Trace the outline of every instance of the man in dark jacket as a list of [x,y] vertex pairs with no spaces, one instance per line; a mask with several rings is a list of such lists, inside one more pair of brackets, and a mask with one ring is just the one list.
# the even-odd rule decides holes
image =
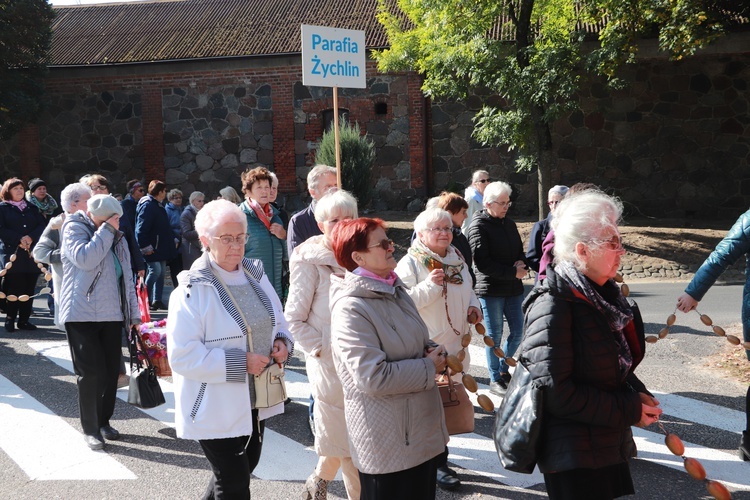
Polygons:
[[307,177],[308,190],[313,199],[311,203],[308,207],[294,215],[289,222],[287,238],[288,254],[291,257],[294,248],[311,237],[322,233],[317,224],[314,214],[314,208],[316,203],[320,198],[331,190],[337,187],[337,173],[335,168],[324,165],[317,165],[312,168]]

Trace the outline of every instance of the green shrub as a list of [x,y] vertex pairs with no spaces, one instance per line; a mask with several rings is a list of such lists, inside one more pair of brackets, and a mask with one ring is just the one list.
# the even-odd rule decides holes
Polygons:
[[[372,168],[375,158],[375,147],[373,142],[365,136],[361,136],[359,124],[350,125],[345,121],[340,124],[339,140],[340,144],[342,187],[353,194],[357,199],[360,210],[364,209],[371,201],[373,191],[372,174]],[[335,166],[335,139],[333,130],[323,134],[316,156],[316,163]]]

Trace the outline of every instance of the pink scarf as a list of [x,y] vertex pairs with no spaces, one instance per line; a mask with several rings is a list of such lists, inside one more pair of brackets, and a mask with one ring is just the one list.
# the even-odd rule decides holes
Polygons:
[[271,220],[273,216],[273,210],[271,204],[267,203],[265,207],[261,207],[258,202],[248,197],[247,202],[249,206],[255,213],[268,230],[270,230]]
[[393,287],[398,277],[394,271],[390,272],[387,278],[384,278],[361,267],[358,267],[352,271],[352,273],[360,276],[377,280],[385,283]]
[[8,203],[9,203],[16,207],[21,211],[24,211],[27,206],[27,202],[23,199],[19,201],[15,201],[9,200]]

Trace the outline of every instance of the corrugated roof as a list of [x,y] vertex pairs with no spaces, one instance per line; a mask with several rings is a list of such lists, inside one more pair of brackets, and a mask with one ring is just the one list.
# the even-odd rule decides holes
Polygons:
[[153,2],[109,4],[54,8],[57,15],[53,23],[53,40],[50,56],[52,66],[123,63],[246,56],[276,55],[301,52],[300,24],[310,24],[366,31],[366,48],[386,47],[388,42],[385,33],[376,18],[377,0],[342,0],[335,2],[308,0],[167,0]]

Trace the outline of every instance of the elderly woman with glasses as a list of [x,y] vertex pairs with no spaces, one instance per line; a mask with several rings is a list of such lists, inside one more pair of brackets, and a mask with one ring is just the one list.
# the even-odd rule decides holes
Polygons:
[[332,359],[331,324],[329,297],[331,274],[343,274],[346,270],[337,262],[333,252],[331,238],[333,230],[339,222],[357,218],[357,202],[351,194],[345,191],[336,191],[322,197],[316,204],[314,213],[322,234],[310,238],[295,248],[290,259],[291,287],[285,310],[285,314],[295,341],[305,352],[307,372],[315,402],[313,408],[315,427],[315,449],[319,457],[317,466],[305,484],[305,498],[318,500],[326,498],[328,483],[334,479],[341,467],[348,498],[357,500],[361,494],[357,469],[352,463],[344,414],[344,393]]
[[383,221],[379,219],[360,218],[355,220],[338,222],[333,233],[333,251],[338,264],[347,269],[345,276],[331,276],[331,335],[334,363],[344,389],[344,403],[352,460],[359,471],[362,499],[435,499],[437,458],[444,451],[448,436],[443,417],[442,404],[434,376],[445,369],[445,349],[429,339],[429,331],[404,285],[394,272],[393,242],[387,238]]
[[[60,230],[67,215],[72,215],[79,211],[85,212],[87,208],[87,201],[92,195],[90,188],[81,182],[67,185],[61,193],[60,200],[63,213],[51,219],[44,230],[38,244],[34,247],[33,256],[35,260],[50,265],[53,278],[51,282],[60,285],[63,272],[62,264]],[[64,325],[59,320],[59,308],[58,295],[54,293],[53,297],[55,306],[53,308],[55,326],[64,331]]]
[[179,285],[170,296],[168,331],[168,354],[175,384],[175,419],[178,438],[198,440],[210,464],[213,474],[203,498],[250,499],[249,478],[259,461],[266,419],[284,412],[283,402],[267,408],[257,408],[253,375],[258,375],[272,363],[286,363],[291,355],[293,346],[280,302],[259,261],[244,258],[244,246],[248,236],[246,215],[236,205],[225,200],[217,200],[206,204],[196,215],[195,227],[205,251],[189,270],[179,274]]
[[[450,213],[437,207],[421,213],[413,223],[418,236],[413,242],[408,252],[397,265],[395,272],[408,288],[407,293],[414,302],[428,329],[430,338],[435,342],[444,346],[448,354],[457,354],[462,348],[461,341],[464,334],[470,333],[470,324],[481,320],[480,304],[473,290],[471,275],[464,259],[451,244],[453,237],[453,221]],[[448,452],[447,446],[438,461],[437,478],[438,485],[445,489],[454,489],[460,485],[457,474],[447,466]],[[467,351],[463,362],[465,366],[470,366],[470,357]],[[454,377],[460,384],[462,374],[458,373]]]
[[623,204],[599,191],[589,191],[565,199],[559,206],[553,224],[555,235],[555,263],[547,268],[547,278],[532,290],[525,302],[526,330],[519,358],[543,392],[544,408],[538,466],[544,477],[549,499],[578,499],[585,492],[592,492],[586,498],[609,499],[635,493],[627,461],[637,453],[630,426],[646,426],[656,422],[661,411],[659,405],[633,372],[643,358],[645,346],[643,323],[636,306],[625,298],[614,281],[624,251],[618,229]]
[[[508,322],[509,334],[501,347],[506,356],[513,356],[521,340],[523,329],[522,303],[524,290],[522,280],[527,274],[523,244],[515,222],[506,216],[511,205],[510,196],[512,192],[511,186],[503,182],[493,182],[488,185],[484,192],[484,208],[476,214],[470,226],[468,238],[473,254],[477,282],[475,289],[481,303],[488,334],[494,341],[496,346],[500,345],[503,335],[503,316]],[[500,360],[491,347],[485,347],[490,379],[490,392],[503,396],[510,380],[509,367],[504,358]]]

